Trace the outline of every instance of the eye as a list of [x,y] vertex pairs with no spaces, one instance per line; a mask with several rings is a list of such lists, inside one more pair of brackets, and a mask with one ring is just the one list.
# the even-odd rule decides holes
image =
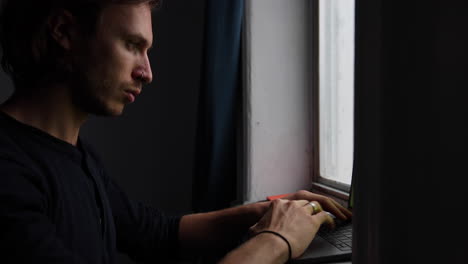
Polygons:
[[139,49],[138,43],[134,42],[128,41],[126,44],[127,49],[134,52],[137,52]]

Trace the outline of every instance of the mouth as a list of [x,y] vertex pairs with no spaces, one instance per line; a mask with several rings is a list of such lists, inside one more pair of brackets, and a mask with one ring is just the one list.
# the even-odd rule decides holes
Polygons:
[[129,103],[133,103],[138,95],[141,93],[141,89],[137,89],[133,90],[133,89],[131,90],[129,89],[124,91],[126,96],[127,101],[129,101]]

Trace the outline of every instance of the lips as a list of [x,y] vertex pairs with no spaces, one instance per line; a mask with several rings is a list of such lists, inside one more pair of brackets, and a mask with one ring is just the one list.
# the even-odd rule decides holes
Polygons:
[[125,93],[127,98],[129,102],[129,103],[133,103],[138,95],[141,93],[141,90],[125,90]]

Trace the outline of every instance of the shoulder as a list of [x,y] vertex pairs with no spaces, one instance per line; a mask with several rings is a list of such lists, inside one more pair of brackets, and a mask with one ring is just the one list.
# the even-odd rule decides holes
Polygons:
[[35,162],[27,150],[21,143],[21,139],[13,131],[9,130],[4,126],[0,126],[0,168],[3,187],[8,188],[8,183],[23,184],[32,184],[43,189],[43,177],[39,166]]
[[10,137],[0,128],[0,167],[1,175],[0,194],[4,197],[16,197],[15,199],[22,195],[25,196],[33,196],[37,198],[36,194],[44,193],[45,189],[44,181],[39,170],[30,159],[21,147],[14,139]]
[[15,138],[3,127],[0,127],[0,164],[11,163],[15,163],[24,167],[27,159],[27,155]]

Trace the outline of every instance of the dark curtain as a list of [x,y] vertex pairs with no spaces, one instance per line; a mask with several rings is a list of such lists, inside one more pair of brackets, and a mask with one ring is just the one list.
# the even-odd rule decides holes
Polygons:
[[468,147],[468,98],[466,90],[468,86],[468,3],[464,1],[420,1],[356,0],[356,99],[355,142],[356,202],[354,212],[353,263],[365,264],[400,263],[468,263],[468,249],[466,219],[458,220],[461,213],[468,210],[468,179],[467,175]]
[[202,82],[199,100],[195,165],[195,172],[193,194],[193,204],[195,211],[209,211],[228,207],[236,199],[237,185],[236,178],[237,174],[236,119],[237,113],[240,109],[241,81],[240,66],[241,32],[244,4],[244,0],[206,0],[205,24],[204,57],[202,73]]

